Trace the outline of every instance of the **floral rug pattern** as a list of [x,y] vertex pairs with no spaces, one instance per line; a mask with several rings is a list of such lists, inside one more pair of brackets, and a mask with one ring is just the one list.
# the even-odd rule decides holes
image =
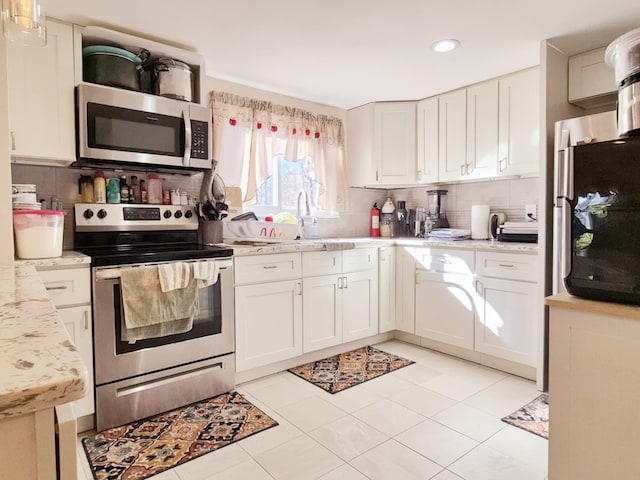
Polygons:
[[377,349],[369,345],[361,348],[289,369],[288,371],[333,394],[414,363],[416,362]]
[[504,422],[515,426],[535,434],[548,440],[549,399],[547,393],[544,393],[539,396],[512,414],[501,419]]
[[231,392],[162,414],[126,425],[109,429],[90,437],[83,438],[82,442],[95,480],[142,480],[259,432],[279,424],[248,401],[239,393]]

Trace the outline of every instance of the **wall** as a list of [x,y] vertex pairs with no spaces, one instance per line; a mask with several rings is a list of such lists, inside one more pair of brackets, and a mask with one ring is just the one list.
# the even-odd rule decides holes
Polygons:
[[9,132],[7,104],[8,104],[7,93],[6,62],[6,47],[4,36],[0,35],[0,152],[0,225],[4,225],[0,230],[0,266],[12,265],[14,257],[13,235],[11,205],[11,179],[9,145],[9,135],[3,133]]

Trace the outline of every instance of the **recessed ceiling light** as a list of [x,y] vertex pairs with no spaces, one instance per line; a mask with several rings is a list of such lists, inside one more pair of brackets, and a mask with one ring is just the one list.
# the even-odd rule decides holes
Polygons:
[[446,39],[433,43],[432,48],[435,52],[442,53],[452,51],[460,45],[460,41],[453,39]]

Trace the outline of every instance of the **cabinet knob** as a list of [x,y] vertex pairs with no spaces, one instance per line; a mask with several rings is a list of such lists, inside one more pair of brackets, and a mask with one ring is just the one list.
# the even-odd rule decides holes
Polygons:
[[507,163],[507,157],[504,157],[499,160],[499,171],[502,172],[506,169]]

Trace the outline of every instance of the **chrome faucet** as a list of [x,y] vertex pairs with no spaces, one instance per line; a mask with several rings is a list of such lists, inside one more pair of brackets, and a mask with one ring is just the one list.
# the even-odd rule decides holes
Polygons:
[[298,193],[297,200],[297,209],[298,231],[298,238],[302,238],[302,236],[304,225],[304,220],[302,210],[301,212],[300,202],[302,195],[304,195],[305,205],[305,210],[304,215],[310,216],[309,198],[306,191],[302,190]]

